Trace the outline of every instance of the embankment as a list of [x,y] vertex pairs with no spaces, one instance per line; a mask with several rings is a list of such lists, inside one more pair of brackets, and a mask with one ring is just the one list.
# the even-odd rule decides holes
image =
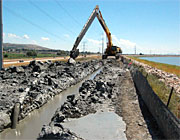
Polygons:
[[128,57],[124,56],[123,55],[124,60],[128,60],[132,62],[134,64],[139,67],[143,67],[148,74],[150,74],[154,75],[158,77],[160,81],[164,82],[166,85],[166,86],[170,87],[174,87],[174,89],[179,97],[180,97],[180,79],[177,75],[170,73],[164,71],[151,66],[137,61]]
[[[129,59],[124,58],[124,62],[126,66],[127,67],[131,70],[131,74],[137,90],[138,92],[138,93],[143,100],[144,102],[155,119],[158,125],[158,126],[163,134],[167,139],[179,139],[180,137],[180,121],[168,108],[161,100],[157,95],[152,89],[147,80],[139,70],[138,67],[141,66],[148,72],[152,74],[155,74],[159,76],[159,78],[161,78],[160,75],[161,76],[166,79],[169,79],[169,75],[172,75],[170,74],[162,74],[165,73],[160,70],[156,70],[156,69],[146,65],[133,60],[131,61],[133,61],[135,65],[128,65]],[[175,78],[176,79],[172,78],[175,80],[175,84],[177,79]]]
[[131,72],[132,74],[133,80],[140,95],[147,106],[151,113],[154,117],[160,129],[163,133],[166,138],[171,139],[179,139],[180,137],[180,120],[175,117],[174,114],[172,114],[166,106],[159,98],[154,92],[150,86],[147,80],[138,70],[135,70]]

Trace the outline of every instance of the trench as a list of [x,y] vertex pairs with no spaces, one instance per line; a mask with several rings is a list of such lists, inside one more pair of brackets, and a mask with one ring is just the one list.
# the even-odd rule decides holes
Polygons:
[[39,109],[37,109],[33,111],[24,119],[20,121],[16,128],[17,129],[11,129],[9,128],[0,133],[0,139],[37,139],[43,125],[48,123],[51,119],[55,112],[58,107],[59,107],[65,102],[68,95],[77,94],[79,93],[79,88],[85,80],[92,80],[102,69],[101,67],[100,69],[96,71],[90,75],[85,78],[80,82],[75,85],[74,85],[63,91],[58,95],[49,100],[48,103],[43,106]]

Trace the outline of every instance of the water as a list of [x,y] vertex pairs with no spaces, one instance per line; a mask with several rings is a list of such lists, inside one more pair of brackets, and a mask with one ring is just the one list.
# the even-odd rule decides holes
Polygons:
[[156,62],[163,63],[167,64],[180,66],[180,57],[140,57],[140,59],[142,59]]
[[112,112],[96,112],[98,113],[88,115],[80,118],[78,119],[71,119],[71,120],[64,123],[63,124],[64,127],[69,129],[80,137],[87,140],[127,140],[125,132],[126,128],[126,124],[125,123],[122,119],[122,117],[118,116],[116,113]]
[[22,140],[29,139],[36,139],[38,136],[40,132],[43,125],[49,123],[57,108],[61,106],[66,100],[68,95],[77,94],[79,93],[79,88],[85,80],[91,79],[95,79],[93,78],[103,69],[100,69],[87,77],[82,81],[73,86],[62,92],[58,95],[56,96],[46,104],[44,106],[37,110],[35,110],[32,112],[24,119],[18,124],[16,129],[11,129],[9,128],[0,133],[0,139],[17,139],[15,140],[24,139]]

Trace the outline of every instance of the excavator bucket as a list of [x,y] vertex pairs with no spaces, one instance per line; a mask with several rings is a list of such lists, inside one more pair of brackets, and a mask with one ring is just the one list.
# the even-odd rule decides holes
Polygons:
[[70,51],[70,58],[76,59],[74,58],[78,57],[79,53],[79,49],[74,50]]

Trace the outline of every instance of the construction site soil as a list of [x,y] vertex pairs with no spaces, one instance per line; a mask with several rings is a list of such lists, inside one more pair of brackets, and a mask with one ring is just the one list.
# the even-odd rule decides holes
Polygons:
[[0,132],[6,128],[12,126],[13,109],[16,103],[21,103],[20,112],[18,119],[20,120],[26,117],[31,112],[35,109],[38,109],[46,103],[56,95],[62,93],[60,92],[64,90],[80,81],[90,74],[102,67],[102,62],[98,60],[94,60],[86,62],[79,62],[74,65],[66,64],[68,63],[58,61],[56,62],[47,61],[43,63],[44,62],[38,61],[31,61],[29,65],[27,66],[16,67],[14,66],[4,69],[0,71],[0,128]]
[[[61,106],[57,109],[50,122],[43,126],[38,139],[65,139],[69,140],[82,139],[114,139],[143,140],[162,139],[164,138],[151,114],[149,112],[135,88],[130,72],[128,69],[128,64],[123,64],[119,61],[114,59],[103,60],[104,65],[102,70],[93,80],[89,80],[85,81],[79,89],[79,95],[69,95],[66,102]],[[108,132],[112,132],[112,130],[116,132],[107,134],[110,135],[114,135],[111,137],[107,137],[106,134]],[[80,124],[74,129],[70,124]],[[105,122],[110,125],[102,128],[100,125],[104,126]],[[114,118],[116,126],[108,122],[113,122]],[[93,125],[92,126],[93,122],[99,123],[97,125]],[[84,127],[81,123],[81,120],[85,124]],[[78,128],[81,132],[76,131]],[[119,122],[121,126],[117,126]],[[96,131],[92,131],[93,128]],[[84,128],[80,128],[81,126]]]

